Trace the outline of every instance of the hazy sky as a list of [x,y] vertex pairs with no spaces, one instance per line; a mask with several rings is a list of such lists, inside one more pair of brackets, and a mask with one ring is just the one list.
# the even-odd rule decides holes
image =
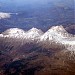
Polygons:
[[61,2],[62,3],[69,3],[67,2],[72,3],[74,3],[75,0],[0,0],[0,3],[6,3],[10,4],[8,3],[13,4],[46,4],[50,2],[55,3]]
[[47,5],[51,6],[52,5],[56,6],[54,5],[58,6],[57,5],[70,6],[70,7],[74,5],[74,2],[75,0],[0,0],[0,8],[4,9],[3,8],[9,9],[7,8],[9,7],[11,9],[10,7],[12,7],[12,9],[18,7],[22,8],[20,7],[24,6],[23,7],[27,6],[28,7],[33,7],[31,8],[35,7],[39,7],[37,6],[41,7],[39,6],[43,7],[41,6],[45,7]]
[[22,4],[20,3],[25,4],[32,4],[36,3],[45,4],[49,2],[55,2],[53,3],[58,2],[73,2],[75,0],[0,0],[0,2],[11,3],[15,3]]
[[[46,3],[49,2],[49,0],[0,0],[0,2],[12,3],[13,2],[13,3],[25,3],[25,4],[29,4],[29,3]],[[51,1],[51,0],[50,0]]]

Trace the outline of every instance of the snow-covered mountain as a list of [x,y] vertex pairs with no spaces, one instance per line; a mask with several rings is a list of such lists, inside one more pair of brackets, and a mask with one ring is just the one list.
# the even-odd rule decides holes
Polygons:
[[1,34],[1,37],[3,34],[3,37],[14,38],[22,39],[26,39],[33,40],[38,39],[38,37],[40,37],[43,33],[40,29],[34,28],[30,29],[29,31],[25,31],[21,29],[17,28],[11,28],[9,29],[8,29]]
[[34,28],[30,29],[30,30],[26,32],[26,34],[25,38],[30,39],[31,37],[32,40],[39,39],[40,35],[41,37],[43,33],[40,29]]
[[72,35],[67,32],[63,27],[64,26],[52,26],[54,27],[50,27],[52,28],[50,29],[46,32],[45,33],[42,37],[41,35],[41,39],[40,37],[41,41],[44,40],[42,41],[49,40],[53,40],[53,39],[57,41],[61,41],[61,39],[72,37]]
[[56,48],[60,46],[61,47],[64,45],[66,49],[70,50],[74,50],[75,49],[74,45],[75,47],[75,39],[74,35],[68,33],[63,27],[64,26],[52,26],[54,27],[50,27],[52,28],[47,31],[48,32],[43,33],[45,34],[40,37],[40,41],[43,42],[47,47],[48,45],[52,47],[54,46],[58,46]]
[[4,37],[13,38],[20,38],[24,37],[25,33],[25,31],[21,29],[17,28],[12,28],[8,29],[2,33],[4,36]]
[[[40,39],[41,41],[47,41],[47,40],[49,41],[52,40],[52,41],[55,41],[63,44],[66,44],[67,42],[70,43],[71,41],[73,42],[75,37],[74,38],[72,34],[69,34],[63,27],[63,26],[54,26],[46,32],[44,33],[44,35],[40,37]],[[73,40],[73,41],[72,41]],[[68,41],[69,41],[69,42]]]
[[[71,34],[69,34],[62,26],[53,26],[53,27],[51,27],[48,31],[45,32],[44,34],[40,29],[37,29],[37,28],[33,28],[28,31],[24,31],[25,30],[19,29],[19,28],[11,28],[5,31],[2,34],[0,34],[0,59],[3,59],[0,61],[1,64],[0,67],[2,68],[1,66],[4,66],[5,68],[4,68],[3,73],[6,67],[6,71],[8,72],[7,69],[9,68],[9,73],[11,68],[11,73],[14,73],[12,72],[13,70],[12,69],[13,67],[15,67],[14,65],[16,65],[19,64],[20,61],[19,60],[22,60],[23,58],[24,62],[22,62],[23,64],[25,63],[25,65],[24,66],[26,65],[26,67],[23,67],[26,68],[24,69],[25,72],[25,69],[26,69],[26,71],[28,75],[27,69],[28,69],[28,72],[30,68],[31,68],[32,71],[34,67],[36,67],[36,66],[40,66],[41,63],[41,66],[44,66],[44,69],[45,69],[45,65],[47,67],[46,70],[46,71],[49,65],[49,70],[48,70],[50,72],[50,69],[55,69],[53,70],[53,74],[54,74],[54,70],[56,74],[56,70],[58,72],[59,71],[61,72],[61,69],[64,70],[63,72],[65,72],[65,67],[67,71],[67,67],[69,68],[67,72],[71,71],[71,70],[74,70],[74,71],[72,71],[73,73],[74,74],[75,70],[74,69],[75,67],[72,67],[75,66],[75,36]],[[21,68],[21,66],[23,66],[23,65],[21,65],[21,63],[20,63],[20,66],[19,65],[17,66],[16,67],[20,67]],[[11,62],[16,62],[16,63],[14,63],[14,65],[13,65],[13,63],[11,64]],[[74,64],[73,66],[71,67],[72,64]],[[18,62],[16,62],[17,60]],[[59,75],[61,75],[61,73]],[[7,63],[7,66],[6,66]],[[45,74],[46,75],[47,73]],[[40,74],[37,74],[40,75]],[[41,74],[44,75],[44,74]],[[27,63],[29,63],[27,64]],[[10,64],[8,65],[8,64]],[[9,66],[9,65],[11,65]],[[60,66],[62,66],[60,67]],[[10,68],[10,67],[12,67]],[[57,74],[58,75],[58,73]],[[53,75],[51,74],[51,75]],[[51,66],[51,67],[50,67]],[[8,68],[7,68],[8,67]],[[32,67],[32,68],[31,68]],[[15,69],[15,68],[14,68]],[[22,68],[23,69],[23,68]],[[73,69],[72,69],[73,68]],[[59,70],[60,69],[60,70]],[[24,73],[25,74],[25,73]],[[65,74],[65,73],[64,73]],[[8,74],[7,74],[8,75]],[[49,74],[50,75],[50,74]],[[67,75],[68,75],[68,74]]]
[[47,32],[43,33],[40,29],[34,28],[30,29],[29,31],[25,31],[21,29],[17,28],[11,28],[5,31],[1,34],[0,33],[0,37],[9,38],[11,38],[16,39],[14,38],[21,40],[19,39],[23,39],[25,42],[25,40],[34,41],[35,40],[39,43],[46,44],[43,46],[48,46],[48,48],[51,44],[53,48],[53,46],[59,47],[57,46],[59,45],[60,46],[64,45],[67,49],[72,50],[74,50],[75,48],[74,49],[75,43],[75,39],[74,35],[68,33],[63,27],[64,26],[54,26],[50,28]]

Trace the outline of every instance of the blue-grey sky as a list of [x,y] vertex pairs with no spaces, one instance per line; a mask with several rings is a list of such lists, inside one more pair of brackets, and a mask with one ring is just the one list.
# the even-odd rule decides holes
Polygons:
[[3,10],[8,9],[15,9],[19,8],[23,9],[24,8],[29,8],[27,7],[32,8],[40,7],[51,6],[55,6],[59,5],[60,7],[60,5],[65,7],[66,6],[71,6],[69,7],[73,6],[72,7],[74,6],[74,2],[75,0],[0,0],[0,7],[2,10],[5,9]]
[[63,2],[61,3],[67,2],[71,3],[75,1],[75,0],[0,0],[0,2],[7,3],[13,3],[17,4],[15,3],[19,4],[23,3],[21,4],[39,4],[37,3],[42,4],[46,4],[50,2],[56,3],[59,2]]

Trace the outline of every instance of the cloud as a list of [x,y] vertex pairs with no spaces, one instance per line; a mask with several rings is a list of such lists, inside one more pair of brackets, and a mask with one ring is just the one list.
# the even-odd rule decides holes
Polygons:
[[11,16],[11,14],[9,13],[0,12],[0,19],[10,18]]

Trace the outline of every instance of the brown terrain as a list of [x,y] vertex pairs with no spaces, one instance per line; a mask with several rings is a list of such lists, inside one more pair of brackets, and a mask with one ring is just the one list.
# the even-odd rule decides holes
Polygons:
[[[27,43],[24,41],[24,42],[21,46],[22,41],[17,39],[16,40],[11,38],[0,38],[0,75],[75,75],[75,56],[74,52],[67,51],[63,45],[56,45],[54,44],[50,45],[46,43],[44,44],[40,44],[35,42],[31,42]],[[67,31],[68,29],[68,32],[71,27],[70,28],[66,28]]]

